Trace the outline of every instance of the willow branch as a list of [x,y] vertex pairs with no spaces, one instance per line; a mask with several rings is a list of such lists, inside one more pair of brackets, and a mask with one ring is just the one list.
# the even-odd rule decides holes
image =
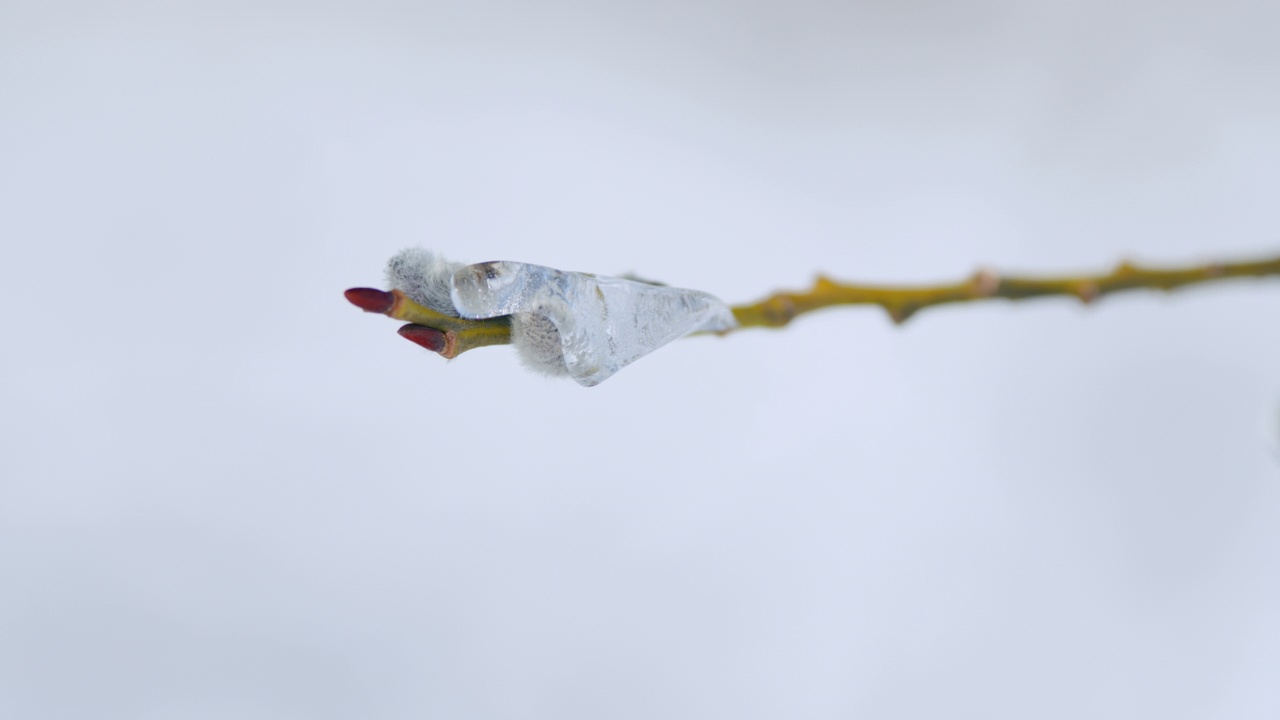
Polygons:
[[1087,304],[1107,295],[1138,289],[1171,290],[1230,278],[1280,276],[1280,257],[1258,261],[1233,263],[1213,263],[1177,268],[1148,268],[1124,261],[1106,274],[1048,277],[1004,277],[990,270],[980,270],[969,278],[953,284],[917,286],[893,286],[842,284],[821,275],[808,292],[781,292],[753,304],[736,306],[733,311],[741,329],[752,327],[783,327],[802,314],[837,305],[877,305],[884,309],[895,323],[903,323],[922,309],[941,305],[998,299],[1017,300],[1049,296],[1072,296]]
[[[990,270],[982,270],[955,284],[900,286],[842,284],[820,275],[810,291],[777,293],[753,304],[732,307],[738,326],[730,331],[756,327],[782,328],[804,313],[840,305],[875,305],[884,309],[895,323],[901,324],[923,309],[948,304],[1002,299],[1015,301],[1048,296],[1071,296],[1087,304],[1112,293],[1143,289],[1170,291],[1182,287],[1242,277],[1280,276],[1280,257],[1249,262],[1213,263],[1176,268],[1148,268],[1124,261],[1105,274],[1046,277],[1004,277]],[[366,310],[411,323],[401,328],[401,335],[450,359],[475,347],[510,343],[510,326],[507,316],[479,321],[442,315],[411,300],[399,290],[388,292],[366,288],[347,290],[347,299]]]

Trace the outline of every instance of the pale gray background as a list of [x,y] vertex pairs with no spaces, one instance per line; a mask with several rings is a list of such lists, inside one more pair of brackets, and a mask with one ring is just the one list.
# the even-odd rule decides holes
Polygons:
[[299,3],[0,3],[0,718],[1277,718],[1280,710],[1280,282],[1246,282],[1172,296],[1128,295],[1086,310],[1067,300],[935,310],[898,329],[875,310],[826,311],[783,330],[677,342],[592,390],[527,375],[504,348],[445,362],[394,335],[396,324],[345,304],[342,289],[379,283],[386,256],[418,243],[470,262],[502,258],[612,274],[631,271],[740,302],[810,282],[814,273],[885,282],[958,278],[982,263],[1013,270],[1094,270],[1123,257],[1172,262],[1263,254],[1280,246],[1280,3],[1208,2]]

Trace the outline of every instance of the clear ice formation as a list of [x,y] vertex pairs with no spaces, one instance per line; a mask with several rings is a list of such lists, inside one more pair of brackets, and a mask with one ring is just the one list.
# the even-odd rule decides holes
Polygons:
[[[728,305],[707,293],[632,280],[567,271],[517,262],[500,261],[468,265],[453,273],[451,297],[454,306],[464,318],[481,319],[507,315],[535,320],[524,325],[534,329],[541,318],[550,322],[558,333],[529,333],[524,342],[554,342],[558,334],[560,356],[551,349],[556,368],[540,368],[554,375],[566,372],[581,385],[594,387],[622,368],[667,343],[692,332],[729,330],[737,324]],[[513,322],[514,341],[519,345],[521,323]],[[521,352],[528,362],[531,353]]]

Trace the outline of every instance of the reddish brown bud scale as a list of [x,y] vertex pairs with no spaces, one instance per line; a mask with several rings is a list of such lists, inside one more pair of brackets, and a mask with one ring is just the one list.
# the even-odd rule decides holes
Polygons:
[[398,332],[401,336],[431,351],[440,353],[445,350],[447,341],[445,333],[430,327],[414,324],[408,324],[401,327]]
[[389,313],[395,302],[395,297],[392,293],[371,288],[351,288],[344,293],[349,302],[367,312],[382,314]]

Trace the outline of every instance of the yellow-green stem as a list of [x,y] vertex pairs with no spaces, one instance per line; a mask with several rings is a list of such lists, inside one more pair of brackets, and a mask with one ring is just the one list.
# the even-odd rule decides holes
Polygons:
[[1280,276],[1280,257],[1266,260],[1234,263],[1215,263],[1172,269],[1146,268],[1125,261],[1106,274],[1050,277],[1003,277],[992,271],[983,270],[958,283],[922,286],[889,286],[842,284],[820,276],[810,292],[778,293],[753,304],[736,306],[733,311],[741,329],[752,327],[782,327],[801,314],[836,305],[877,305],[883,308],[895,323],[903,323],[921,309],[940,305],[995,299],[1019,300],[1053,295],[1072,296],[1086,303],[1116,292],[1139,289],[1171,290],[1176,288],[1236,277]]

